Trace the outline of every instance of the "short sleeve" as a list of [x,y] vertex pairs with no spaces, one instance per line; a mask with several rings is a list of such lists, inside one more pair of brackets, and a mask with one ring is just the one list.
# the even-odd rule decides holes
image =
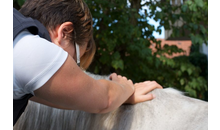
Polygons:
[[14,99],[18,99],[25,95],[26,94],[30,93],[34,95],[34,91],[42,86],[56,73],[66,60],[68,55],[69,54],[60,47],[44,39],[39,37],[38,35],[33,35],[27,31],[23,31],[16,37],[13,43],[13,97]]

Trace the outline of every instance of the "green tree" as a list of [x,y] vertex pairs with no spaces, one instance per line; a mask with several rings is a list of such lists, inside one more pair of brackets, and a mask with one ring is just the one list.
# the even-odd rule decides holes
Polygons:
[[[176,6],[172,6],[169,1],[162,1],[158,2],[151,0],[144,3],[139,0],[95,0],[91,1],[87,0],[87,2],[93,15],[94,21],[94,36],[97,46],[97,52],[93,63],[89,69],[91,71],[100,74],[107,74],[114,72],[124,75],[136,82],[147,80],[155,80],[165,87],[173,87],[188,92],[190,96],[204,99],[204,92],[207,91],[207,80],[200,75],[201,68],[192,64],[190,61],[189,57],[180,57],[172,59],[165,58],[164,54],[168,54],[172,55],[174,53],[184,51],[174,46],[166,46],[162,48],[159,41],[152,35],[154,31],[161,33],[161,27],[165,27],[166,30],[172,29],[173,33],[170,37],[186,36],[190,38],[193,44],[198,44],[207,43],[207,34],[208,30],[207,28],[208,14],[207,1],[202,1],[198,0],[192,1],[187,1],[183,4]],[[148,18],[152,18],[156,21],[160,21],[160,26],[156,28],[148,22]],[[152,46],[152,42],[156,44],[157,52],[152,54],[152,50],[148,47]],[[184,24],[180,27],[174,26],[173,25],[177,20],[182,20]],[[145,13],[140,13],[141,9],[143,11],[142,7],[147,5],[150,9],[150,13],[148,10],[144,10]],[[178,11],[180,13],[173,13]]]
[[[163,27],[167,30],[172,29],[173,31],[171,37],[185,36],[190,38],[195,46],[197,44],[207,43],[208,39],[208,0],[189,0],[180,5],[173,6],[170,4],[170,0],[160,0],[162,1],[149,0],[145,2],[140,0],[84,0],[88,5],[93,16],[94,28],[94,37],[97,47],[97,51],[95,55],[94,60],[88,70],[94,73],[103,75],[104,74],[109,74],[113,72],[123,75],[131,79],[135,82],[139,82],[147,80],[154,80],[161,84],[164,87],[172,87],[188,92],[189,96],[196,97],[196,98],[205,99],[204,93],[208,91],[208,82],[206,78],[201,75],[201,67],[196,65],[191,62],[190,58],[186,56],[178,57],[171,59],[166,58],[165,54],[171,55],[174,53],[184,51],[174,46],[165,46],[162,48],[160,43],[153,35],[154,31],[161,33],[161,28]],[[160,25],[156,28],[149,23],[149,18],[159,21]],[[182,20],[184,24],[181,27],[173,26],[174,22],[179,20]],[[154,54],[150,48],[153,44],[157,50]],[[143,6],[149,6],[150,11],[143,9]],[[14,3],[18,3],[19,0],[14,0]]]

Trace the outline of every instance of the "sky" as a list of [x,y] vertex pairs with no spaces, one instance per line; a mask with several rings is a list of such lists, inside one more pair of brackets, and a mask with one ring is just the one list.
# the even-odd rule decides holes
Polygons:
[[[165,37],[165,30],[163,26],[161,29],[161,34],[160,34],[157,32],[153,32],[153,36],[156,38],[164,39]],[[148,21],[152,26],[153,24],[156,29],[159,25],[159,21],[157,21],[157,22],[152,19],[148,18],[147,19]],[[142,10],[139,11],[140,14],[144,14],[146,9],[147,10],[147,12],[151,12],[150,11],[148,6],[144,6],[143,5]],[[142,0],[141,4],[144,4],[145,1],[150,1],[148,0]],[[129,5],[130,7],[130,2],[127,0],[128,7]],[[98,25],[97,27],[96,25],[96,29],[99,29]],[[157,8],[158,11],[160,11],[160,8]],[[94,26],[96,22],[97,21],[94,21]],[[116,20],[115,20],[116,22],[118,21]],[[111,26],[111,24],[108,25]]]
[[[163,26],[162,28],[161,31],[162,29],[161,33],[162,34],[160,34],[156,32],[153,33],[153,36],[156,38],[160,38],[164,39],[165,37],[165,30]],[[150,24],[154,25],[156,29],[159,25],[159,21],[157,22],[152,19],[148,19]],[[146,9],[148,13],[149,11],[150,13],[149,7],[145,6],[142,7],[143,11],[143,14],[145,9]],[[150,1],[148,0],[142,0],[141,4],[143,4],[147,1]],[[160,11],[160,8],[157,8],[158,11]],[[142,13],[142,11],[139,12]]]
[[[164,39],[165,37],[165,31],[164,27],[160,30],[162,30],[161,33],[162,34],[160,34],[156,32],[153,33],[153,36],[156,38],[160,38]],[[149,23],[155,26],[156,29],[157,27],[158,25],[159,27],[159,22],[154,21],[153,19],[149,19]]]

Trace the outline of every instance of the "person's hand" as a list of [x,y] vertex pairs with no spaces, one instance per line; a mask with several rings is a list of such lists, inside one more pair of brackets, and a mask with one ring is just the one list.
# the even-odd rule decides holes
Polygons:
[[134,87],[133,83],[129,78],[129,81],[126,77],[119,75],[115,74],[117,73],[112,73],[110,76],[110,80],[111,80],[119,84],[120,85],[121,85],[127,89],[129,89],[130,92],[133,93],[135,88]]
[[155,96],[152,94],[148,92],[150,92],[155,89],[158,88],[158,89],[162,89],[162,86],[157,83],[158,82],[152,81],[147,81],[143,82],[134,84],[135,90],[135,91],[128,99],[125,103],[126,104],[135,104],[146,101],[152,100]]

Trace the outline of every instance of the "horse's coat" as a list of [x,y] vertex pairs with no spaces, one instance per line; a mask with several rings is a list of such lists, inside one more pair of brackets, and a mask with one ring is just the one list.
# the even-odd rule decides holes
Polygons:
[[[109,113],[103,114],[93,114],[77,110],[64,110],[53,108],[40,104],[30,101],[25,111],[18,121],[14,127],[14,130],[208,130],[208,104],[207,102],[185,96],[180,92],[176,90],[171,88],[165,89],[155,89],[152,93],[157,97],[150,101],[145,102],[134,105],[123,105],[117,109]],[[104,77],[95,77],[97,79]]]

